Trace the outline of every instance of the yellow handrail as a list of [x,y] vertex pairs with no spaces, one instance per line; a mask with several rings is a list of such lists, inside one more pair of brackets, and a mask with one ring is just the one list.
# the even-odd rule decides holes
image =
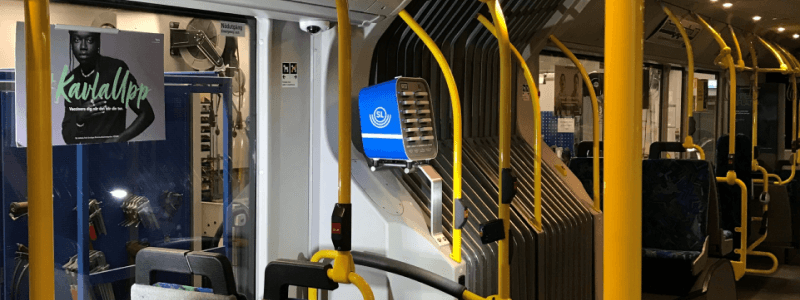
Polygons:
[[738,56],[738,60],[736,64],[736,66],[737,70],[742,71],[746,68],[745,63],[743,59],[741,48],[739,44],[738,39],[733,28],[730,24],[728,24],[728,28],[729,28],[732,39],[734,42],[737,52]]
[[28,142],[27,157],[27,171],[29,210],[28,230],[30,265],[30,278],[29,291],[30,299],[39,300],[47,300],[54,299],[54,259],[53,194],[52,144],[51,127],[51,92],[50,88],[51,74],[51,43],[49,9],[49,0],[26,0],[24,4],[25,20],[26,83],[27,131]]
[[[536,83],[528,66],[524,58],[514,45],[510,45],[511,50],[517,58],[523,70],[524,77],[530,88],[532,103],[534,123],[534,144],[533,146],[535,154],[534,167],[535,171],[534,178],[534,205],[536,209],[534,211],[534,218],[538,223],[534,222],[533,226],[538,230],[542,230],[541,223],[541,162],[542,148],[541,123],[540,100]],[[493,24],[483,15],[478,14],[477,19],[497,38],[497,34]]]
[[[734,229],[741,234],[740,241],[740,248],[734,250],[735,253],[740,254],[740,261],[731,261],[734,271],[735,279],[737,281],[743,277],[746,271],[746,263],[748,250],[747,245],[748,226],[746,221],[742,222],[741,226]],[[742,220],[747,220],[747,186],[739,179],[734,178],[734,182],[740,189],[741,193],[741,208]],[[730,184],[731,178],[729,177],[716,177],[717,182],[726,183]]]
[[[793,116],[792,137],[800,138],[797,131],[797,105],[797,86],[796,77],[800,68],[800,63],[794,56],[779,45],[771,45],[776,47],[779,51],[783,52],[784,56],[776,56],[779,60],[786,59],[793,68],[786,70],[794,70],[793,74],[791,74],[792,88],[793,93],[792,106]],[[754,81],[753,96],[754,105],[753,109],[754,113],[753,124],[753,146],[755,147],[757,139],[757,116],[758,94],[758,73],[763,71],[757,67],[757,59],[755,54],[751,55],[756,72]],[[778,175],[770,174],[766,180],[754,179],[754,183],[763,183],[765,186],[769,184],[768,178],[771,177],[778,179],[771,184],[782,186],[791,182],[795,177],[797,161],[797,155],[793,154],[791,160],[792,164],[790,176],[786,180],[782,180]],[[753,170],[757,170],[758,164],[753,155]],[[750,49],[751,53],[755,53],[755,50],[751,42]],[[767,42],[759,38],[765,46],[770,46]]]
[[687,117],[684,121],[684,125],[687,130],[687,134],[684,139],[683,147],[687,149],[696,149],[700,155],[701,160],[705,160],[705,154],[703,149],[698,145],[694,144],[692,136],[688,134],[689,120],[693,118],[694,106],[694,64],[693,49],[689,37],[680,21],[672,12],[672,11],[662,4],[662,8],[678,29],[683,39],[686,48],[688,67],[688,73],[686,87],[687,87],[688,109]]
[[[511,166],[510,162],[511,110],[511,55],[509,35],[504,15],[499,1],[495,0],[486,1],[493,18],[499,43],[500,69],[499,104],[499,163],[500,187],[504,186],[502,182],[513,178],[505,178],[504,173],[511,174],[503,170],[510,170]],[[510,242],[510,235],[506,233],[504,238],[498,241],[498,294],[496,298],[500,300],[510,299],[510,277],[511,269],[509,256]],[[504,232],[510,233],[510,196],[505,194],[501,187],[499,194],[498,208],[498,217],[502,220]],[[536,220],[536,224],[541,224],[541,220]],[[540,206],[535,208],[541,210]]]
[[757,146],[758,122],[757,123],[758,117],[757,118],[758,108],[758,100],[759,96],[758,89],[759,81],[758,60],[757,55],[751,41],[749,44],[750,53],[754,71],[753,82],[752,97],[753,105],[752,138],[751,160],[752,168],[755,172],[758,166],[758,162],[755,158],[755,147]]
[[640,282],[642,269],[641,253],[642,245],[642,150],[637,146],[642,144],[642,107],[643,25],[643,0],[606,0],[605,5],[605,95],[604,170],[604,200],[604,222],[603,279],[603,299],[640,299],[642,295]]
[[[729,154],[728,165],[733,165],[734,161],[730,158],[735,155],[736,119],[734,116],[736,116],[736,68],[730,53],[731,51],[722,38],[719,33],[700,16],[695,14],[695,18],[702,23],[713,36],[718,43],[721,49],[720,55],[715,60],[717,64],[728,68],[730,80],[729,89],[730,94],[729,99],[730,104],[729,111]],[[732,185],[735,184],[736,174],[734,170],[730,169],[727,174],[728,184]]]
[[433,40],[417,22],[413,18],[407,11],[403,10],[398,14],[426,45],[433,55],[441,68],[449,89],[452,110],[453,122],[453,225],[453,248],[450,256],[455,261],[460,263],[462,260],[461,254],[462,238],[462,229],[456,226],[464,220],[456,220],[456,205],[457,201],[461,201],[462,189],[462,121],[460,102],[457,86],[451,69],[440,49]]
[[593,186],[594,208],[597,212],[601,211],[600,194],[600,164],[599,160],[600,154],[600,149],[599,145],[600,141],[599,124],[599,108],[595,90],[584,66],[570,50],[553,35],[550,35],[549,38],[561,51],[565,53],[579,70],[583,78],[584,84],[589,92],[592,103],[593,123]]
[[787,65],[782,56],[773,46],[759,36],[755,36],[764,46],[770,50],[779,62],[781,68],[777,69],[770,69],[758,70],[761,72],[780,72],[786,74],[790,71]]

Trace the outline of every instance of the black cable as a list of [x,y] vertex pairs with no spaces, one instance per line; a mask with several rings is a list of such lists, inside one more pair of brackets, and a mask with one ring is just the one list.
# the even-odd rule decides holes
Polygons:
[[[21,257],[17,256],[16,258],[15,256],[15,266],[12,277],[12,281],[10,282],[14,283],[16,281],[18,270],[19,272],[21,265],[22,267],[22,261]],[[11,291],[12,295],[16,295],[16,291],[15,289],[16,287],[12,285],[11,287]]]
[[28,271],[29,267],[29,264],[25,264],[15,285],[15,291],[14,298],[15,300],[19,299],[18,294],[19,296],[19,287],[24,277],[25,272]]
[[369,253],[356,251],[351,251],[355,264],[369,267],[399,275],[424,284],[457,298],[462,299],[466,287],[434,273],[412,265],[385,257]]

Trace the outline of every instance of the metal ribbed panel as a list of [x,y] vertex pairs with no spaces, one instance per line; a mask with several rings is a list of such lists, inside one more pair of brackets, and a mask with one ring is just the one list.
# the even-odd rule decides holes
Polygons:
[[[536,233],[532,226],[533,214],[533,149],[520,138],[514,138],[512,145],[512,167],[518,179],[518,193],[512,205],[512,291],[514,299],[590,299],[594,297],[593,217],[588,206],[580,202],[553,167],[544,165],[542,191],[543,232]],[[464,230],[464,257],[468,268],[466,283],[469,288],[483,295],[496,294],[497,267],[496,244],[488,245],[481,244],[478,229],[481,224],[495,218],[497,209],[497,141],[494,137],[465,140],[463,194],[470,211],[470,217]],[[443,222],[446,234],[450,239],[452,212],[452,165],[448,155],[441,155],[431,164],[445,179],[443,190]],[[427,187],[422,178],[415,174],[403,175],[398,172],[415,198],[426,211],[429,204]],[[452,150],[450,143],[442,142],[439,147],[444,154]]]
[[[463,257],[467,267],[466,286],[481,295],[492,295],[497,293],[497,244],[483,245],[478,234],[480,224],[495,219],[498,209],[498,160],[497,145],[498,123],[499,50],[497,40],[475,18],[478,13],[491,18],[486,5],[477,1],[415,0],[406,9],[438,44],[453,70],[461,98],[464,143],[463,156],[463,199],[470,211],[470,217],[463,231]],[[519,137],[512,140],[512,168],[519,180],[518,193],[512,205],[511,230],[512,295],[514,299],[593,299],[595,293],[594,220],[588,204],[581,202],[553,165],[543,162],[542,207],[543,232],[533,230],[533,148]],[[440,69],[425,46],[398,17],[380,39],[373,56],[370,84],[386,81],[398,76],[421,77],[430,83],[433,114],[437,117],[436,129],[439,139],[452,140],[452,119],[449,93]],[[522,51],[533,36],[551,17],[563,0],[505,0],[503,4],[512,43]],[[452,141],[439,142],[439,155],[430,164],[443,176],[443,221],[446,236],[451,240],[452,224]],[[417,174],[403,174],[396,172],[413,196],[427,213],[430,202],[426,180]],[[512,130],[516,130],[516,105],[512,105]],[[512,99],[517,99],[517,89],[512,89]],[[544,157],[554,157],[548,148]],[[512,76],[514,86],[518,85],[517,76]]]

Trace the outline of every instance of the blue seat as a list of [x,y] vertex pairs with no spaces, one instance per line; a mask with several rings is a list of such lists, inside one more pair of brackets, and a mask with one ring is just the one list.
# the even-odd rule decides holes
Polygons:
[[712,192],[713,176],[707,161],[659,159],[643,161],[643,184],[642,188],[643,210],[643,257],[666,259],[672,259],[690,261],[696,260],[702,254],[708,235],[708,215],[710,199]]
[[649,293],[680,295],[688,294],[700,273],[709,267],[708,260],[711,242],[716,241],[720,244],[722,233],[718,225],[715,177],[709,162],[693,160],[652,159],[643,161],[642,172],[642,290]]

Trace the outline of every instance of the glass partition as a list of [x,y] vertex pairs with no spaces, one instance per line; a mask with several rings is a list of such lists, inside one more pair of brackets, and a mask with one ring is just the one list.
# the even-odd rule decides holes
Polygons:
[[[104,7],[56,3],[51,4],[53,79],[53,156],[56,299],[129,299],[136,253],[146,246],[223,253],[231,261],[239,294],[255,299],[255,208],[253,178],[254,159],[253,150],[255,98],[253,37],[255,21],[251,18],[146,5],[132,10],[111,2],[96,1]],[[26,271],[28,226],[24,210],[28,185],[37,184],[27,180],[24,118],[24,86],[13,83],[23,78],[18,23],[24,20],[23,1],[0,0],[3,11],[0,28],[6,42],[0,49],[0,107],[2,111],[2,209],[3,251],[0,265],[3,271],[1,299],[27,299],[29,275]],[[205,278],[166,273],[154,279],[175,284],[211,287]],[[199,42],[180,44],[199,33],[203,36]],[[88,265],[88,274],[78,273],[79,264]]]

